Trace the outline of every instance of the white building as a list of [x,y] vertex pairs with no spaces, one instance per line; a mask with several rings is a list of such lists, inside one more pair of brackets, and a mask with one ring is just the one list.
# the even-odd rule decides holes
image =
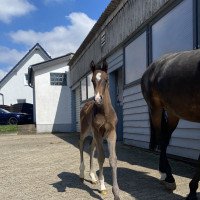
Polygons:
[[24,103],[33,103],[33,93],[32,88],[28,87],[28,79],[27,81],[28,75],[28,67],[36,63],[48,60],[52,59],[51,58],[42,47],[38,44],[36,44],[33,48],[29,50],[29,51],[15,66],[0,82],[0,93],[2,94],[0,97],[0,104],[11,105],[9,104]]
[[33,65],[29,69],[29,75],[28,73],[29,81],[29,85],[33,87],[34,105],[34,119],[36,124],[37,132],[67,132],[72,131],[72,119],[71,115],[72,111],[71,104],[71,91],[69,87],[69,83],[70,79],[69,74],[69,68],[68,63],[71,58],[74,54],[67,54],[67,55]]

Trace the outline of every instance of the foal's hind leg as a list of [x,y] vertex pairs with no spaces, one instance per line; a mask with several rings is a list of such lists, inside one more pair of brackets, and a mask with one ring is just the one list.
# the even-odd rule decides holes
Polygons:
[[84,181],[84,173],[85,169],[84,160],[83,153],[84,145],[84,141],[88,134],[89,125],[88,127],[86,123],[83,127],[83,124],[81,124],[81,129],[79,142],[80,158],[80,173],[79,178],[80,176],[81,181]]
[[171,136],[173,132],[177,126],[179,119],[171,113],[169,111],[165,117],[165,115],[164,110],[162,114],[161,131],[161,136],[160,151],[161,149],[160,155],[159,170],[161,174],[161,180],[164,181],[165,185],[168,188],[166,189],[174,190],[176,189],[176,185],[174,177],[173,177],[171,168],[168,161],[166,152],[170,141]]
[[96,178],[96,173],[94,171],[93,161],[94,159],[95,146],[96,146],[94,138],[93,139],[91,144],[90,157],[90,173],[89,174],[91,178],[92,184],[96,184],[98,182]]
[[198,184],[200,180],[200,156],[199,154],[198,163],[198,164],[196,172],[194,176],[189,185],[190,189],[190,192],[186,200],[197,200],[196,192],[198,188]]
[[117,178],[117,164],[116,147],[116,131],[114,130],[112,130],[109,134],[107,139],[108,143],[109,157],[109,161],[112,171],[112,178],[113,184],[112,191],[114,195],[114,200],[120,200],[119,194],[119,190]]

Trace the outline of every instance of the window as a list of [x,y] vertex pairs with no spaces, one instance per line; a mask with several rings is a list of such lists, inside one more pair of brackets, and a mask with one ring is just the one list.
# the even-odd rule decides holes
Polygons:
[[24,85],[28,85],[28,74],[24,74]]
[[88,98],[90,98],[94,96],[94,90],[93,85],[91,79],[92,81],[92,74],[89,74],[87,77],[87,91],[88,89],[87,95],[88,93]]
[[94,95],[94,90],[93,85],[91,80],[92,78],[92,73],[88,75],[83,79],[81,81],[81,100],[83,101],[93,97]]
[[51,85],[55,85],[66,86],[67,84],[67,78],[66,73],[50,73],[50,83]]
[[26,103],[26,99],[17,99],[17,103]]
[[87,89],[86,84],[86,78],[84,78],[81,82],[81,100],[83,101],[87,99],[87,92],[86,87]]
[[146,68],[147,63],[146,40],[146,32],[144,32],[132,42],[125,48],[125,83],[128,84],[141,78],[142,75]]
[[182,2],[152,26],[152,52],[153,60],[157,59],[158,58],[164,54],[174,52],[193,49],[193,1],[189,0],[185,0]]

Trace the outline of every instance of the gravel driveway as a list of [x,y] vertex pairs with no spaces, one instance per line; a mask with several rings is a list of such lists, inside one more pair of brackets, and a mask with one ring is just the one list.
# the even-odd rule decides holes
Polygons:
[[[0,200],[65,200],[78,200],[82,199],[86,200],[95,199],[113,199],[111,188],[111,177],[108,159],[105,160],[104,169],[105,179],[108,191],[107,196],[101,196],[99,192],[99,185],[93,185],[88,181],[81,183],[79,180],[79,151],[77,147],[78,139],[78,134],[74,133],[58,135],[49,134],[37,135],[8,135],[0,136],[0,196]],[[170,160],[177,184],[177,189],[172,193],[167,192],[163,185],[158,181],[159,175],[157,170],[158,156],[143,150],[118,144],[117,148],[118,162],[118,179],[120,190],[120,195],[122,200],[128,200],[132,199],[143,200],[159,200],[184,199],[189,190],[188,185],[195,169],[188,164],[172,160]],[[88,173],[89,171],[89,156],[85,152],[86,174],[86,179],[89,179]],[[96,168],[98,172],[98,165],[95,159]],[[86,145],[86,151],[90,148]]]

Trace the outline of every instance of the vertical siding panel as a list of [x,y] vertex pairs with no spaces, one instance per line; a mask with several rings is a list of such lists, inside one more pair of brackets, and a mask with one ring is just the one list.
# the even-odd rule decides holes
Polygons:
[[176,130],[173,133],[172,138],[170,142],[170,145],[168,149],[168,153],[174,154],[177,155],[184,157],[187,157],[193,159],[198,159],[198,157],[200,150],[200,123],[196,123],[183,120],[180,120]]
[[113,54],[109,57],[107,58],[108,68],[109,66],[108,70],[108,73],[110,73],[114,71],[120,67],[124,66],[123,65],[123,50],[122,48],[120,49]]
[[124,143],[131,145],[137,146],[139,147],[148,148],[149,144],[150,134],[150,130],[149,117],[147,104],[143,98],[140,84],[139,84],[132,87],[125,89],[123,95],[123,119],[124,139]]

